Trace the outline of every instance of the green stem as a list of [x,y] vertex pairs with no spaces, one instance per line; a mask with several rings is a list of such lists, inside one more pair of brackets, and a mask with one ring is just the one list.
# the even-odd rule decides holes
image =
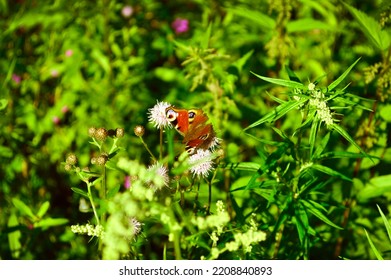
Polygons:
[[91,187],[92,185],[89,181],[87,184],[88,193],[88,197],[90,201],[94,214],[95,218],[97,222],[97,225],[100,225],[100,220],[96,210],[92,195],[91,191]]
[[147,145],[144,141],[142,137],[140,135],[139,137],[142,143],[151,156],[154,161],[157,161],[155,157],[150,150]]

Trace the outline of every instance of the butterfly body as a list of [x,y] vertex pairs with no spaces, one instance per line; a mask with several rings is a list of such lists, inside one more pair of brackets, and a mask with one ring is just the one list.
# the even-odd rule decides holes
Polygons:
[[200,109],[180,109],[172,106],[166,109],[166,116],[167,118],[178,132],[184,137],[183,142],[186,146],[186,150],[191,154],[195,152],[197,149],[201,149],[206,150],[215,146],[218,142],[215,131],[214,130],[212,124],[208,123],[208,118],[206,114]]

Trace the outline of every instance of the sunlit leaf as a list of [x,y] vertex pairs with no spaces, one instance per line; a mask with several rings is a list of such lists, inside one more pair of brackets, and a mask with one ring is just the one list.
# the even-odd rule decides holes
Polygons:
[[338,229],[340,229],[342,230],[343,228],[335,224],[327,218],[328,217],[321,212],[325,210],[324,209],[321,205],[316,202],[312,200],[309,200],[307,201],[303,199],[299,201],[303,204],[303,205],[307,211],[308,211],[321,220],[327,224]]
[[331,91],[341,83],[346,77],[350,72],[352,69],[358,62],[361,58],[358,58],[344,73],[328,86],[328,91]]
[[378,260],[383,260],[383,258],[372,241],[365,228],[364,230],[366,235],[371,248],[375,255]]
[[19,210],[21,214],[29,217],[33,220],[37,219],[36,218],[36,217],[33,213],[31,209],[22,201],[16,198],[14,198],[13,197],[12,202],[17,209]]

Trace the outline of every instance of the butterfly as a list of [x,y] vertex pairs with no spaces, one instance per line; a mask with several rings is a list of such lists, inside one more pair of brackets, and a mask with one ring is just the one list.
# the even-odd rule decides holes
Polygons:
[[181,109],[171,106],[166,109],[166,118],[183,137],[184,137],[183,142],[186,146],[186,150],[189,154],[193,154],[199,149],[207,150],[212,149],[217,145],[219,141],[213,128],[212,124],[208,123],[209,117],[200,109]]

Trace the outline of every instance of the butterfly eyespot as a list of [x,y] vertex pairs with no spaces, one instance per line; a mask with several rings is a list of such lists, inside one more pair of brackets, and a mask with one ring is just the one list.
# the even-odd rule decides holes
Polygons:
[[167,120],[171,122],[175,121],[177,119],[177,115],[178,115],[174,110],[170,109],[168,111],[167,109],[166,116]]
[[194,119],[196,115],[196,112],[191,110],[189,110],[188,115],[189,122],[192,122]]

